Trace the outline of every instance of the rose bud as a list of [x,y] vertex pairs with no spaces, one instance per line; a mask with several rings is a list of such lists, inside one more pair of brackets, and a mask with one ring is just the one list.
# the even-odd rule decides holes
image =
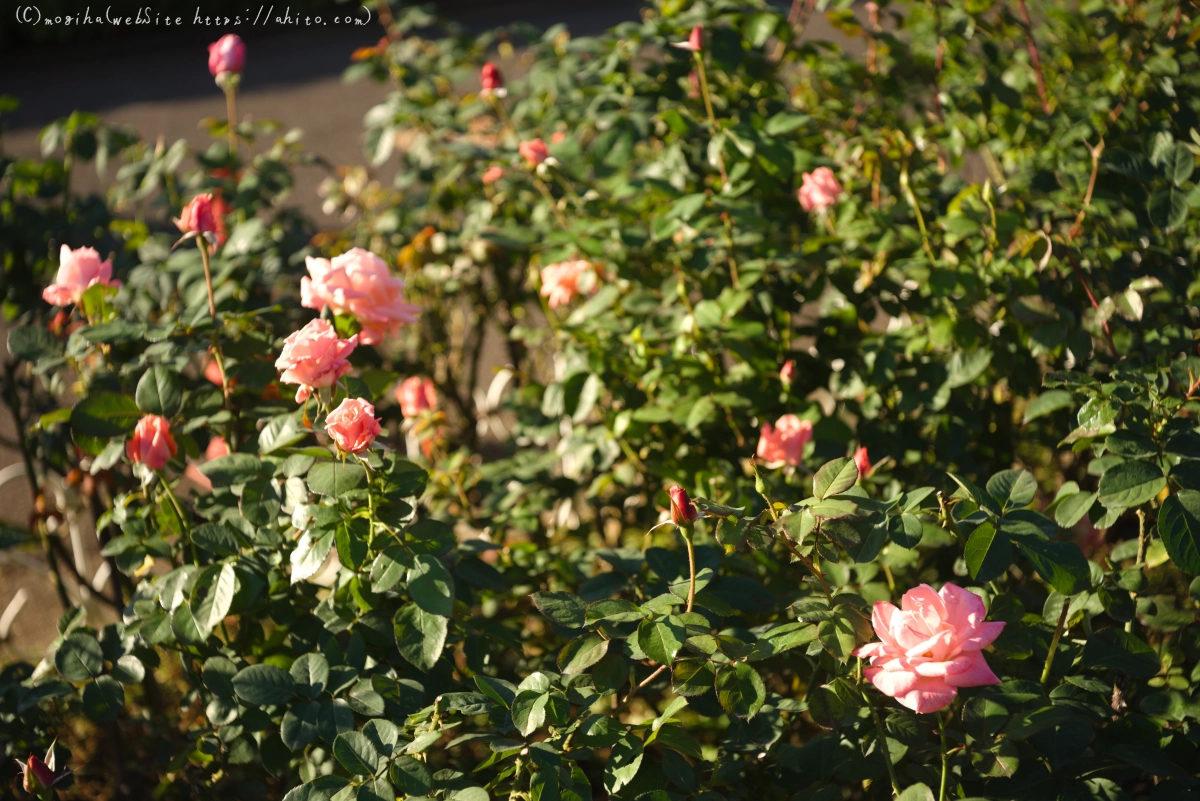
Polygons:
[[536,166],[544,162],[548,156],[548,149],[543,139],[538,138],[533,140],[520,142],[518,149],[520,155],[527,161],[530,166]]
[[781,382],[785,388],[790,388],[794,378],[795,366],[795,361],[790,359],[785,362],[780,371],[779,377]]
[[138,421],[131,439],[126,442],[126,453],[132,462],[145,464],[151,470],[161,470],[172,456],[177,453],[177,446],[171,434],[170,425],[166,418],[158,415],[145,415]]
[[326,431],[341,451],[356,454],[368,449],[382,430],[380,425],[374,416],[374,407],[367,400],[359,398],[345,398],[336,410],[329,413],[326,419]]
[[194,197],[182,210],[179,218],[173,219],[176,226],[184,235],[183,239],[206,234],[217,234],[218,228],[213,208],[213,194],[201,194]]
[[670,514],[672,522],[681,528],[689,530],[693,527],[695,521],[699,516],[696,509],[685,490],[678,486],[670,488],[669,493],[671,504]]
[[866,478],[872,471],[872,467],[867,448],[863,446],[857,449],[854,455],[854,460],[858,470],[859,478]]
[[491,62],[487,62],[482,67],[480,73],[480,78],[481,90],[480,95],[485,97],[493,95],[500,97],[506,96],[506,91],[503,77],[497,66]]
[[56,781],[53,771],[37,756],[31,754],[26,764],[16,760],[23,776],[22,788],[28,792],[41,796],[45,790],[49,789]]
[[246,46],[239,36],[235,34],[226,34],[208,46],[209,59],[208,64],[210,72],[214,77],[220,79],[222,75],[229,73],[239,74],[244,70],[246,51]]
[[683,42],[674,42],[671,46],[681,49],[687,50],[693,52],[700,52],[703,48],[703,27],[700,25],[695,25],[692,30],[687,41]]

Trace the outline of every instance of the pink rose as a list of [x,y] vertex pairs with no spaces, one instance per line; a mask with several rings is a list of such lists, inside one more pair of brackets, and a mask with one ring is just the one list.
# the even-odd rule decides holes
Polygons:
[[241,73],[244,69],[246,50],[244,42],[235,34],[226,34],[208,46],[209,59],[208,64],[210,72],[215,78],[224,73]]
[[698,517],[698,513],[685,490],[675,485],[668,492],[671,503],[670,513],[672,522],[677,526],[688,529],[692,528],[694,522]]
[[874,603],[871,624],[881,641],[862,646],[853,655],[869,659],[871,664],[863,674],[877,689],[918,713],[936,712],[948,706],[957,695],[957,688],[999,684],[998,680],[980,652],[998,637],[1005,626],[1004,622],[984,622],[987,612],[979,596],[948,582],[939,593],[924,583],[904,594],[901,609],[882,601]]
[[358,343],[357,335],[347,340],[339,339],[331,323],[318,318],[292,334],[285,341],[282,352],[276,362],[276,367],[281,371],[280,382],[301,385],[295,397],[297,402],[304,402],[314,389],[333,386],[340,377],[352,369],[347,359]]
[[174,220],[177,227],[184,235],[193,234],[217,233],[218,229],[213,207],[213,194],[201,194],[196,196],[182,209],[180,217]]
[[673,47],[699,53],[703,48],[703,27],[700,25],[695,25],[692,30],[687,41],[671,43]]
[[566,140],[566,136],[565,132],[561,131],[555,131],[551,136],[551,141],[556,144],[560,144]]
[[854,455],[854,459],[858,472],[860,478],[864,478],[870,474],[872,470],[871,461],[869,457],[867,448],[863,446],[857,449]]
[[335,410],[329,413],[326,419],[326,431],[341,451],[356,454],[368,449],[382,429],[379,423],[374,416],[375,411],[373,405],[364,399],[358,398],[346,398]]
[[780,371],[779,377],[781,382],[785,388],[790,387],[794,379],[795,365],[795,361],[790,359],[785,362]]
[[504,171],[501,167],[493,165],[484,172],[481,179],[483,184],[491,184],[498,180],[504,176]]
[[136,424],[132,437],[126,443],[126,453],[133,463],[142,463],[152,470],[161,470],[171,457],[177,453],[177,446],[171,434],[170,425],[166,418],[158,415],[144,415]]
[[757,446],[757,456],[769,463],[785,463],[793,466],[800,464],[804,447],[812,438],[813,427],[811,422],[806,420],[802,421],[794,414],[785,414],[777,420],[774,428],[768,423],[763,424],[760,431],[760,439]]
[[505,93],[505,88],[503,76],[496,65],[491,62],[487,62],[482,67],[480,72],[481,96],[486,96],[494,94],[498,96],[503,97]]
[[580,280],[587,272],[594,272],[594,266],[586,260],[575,260],[556,264],[549,265],[541,269],[541,283],[540,294],[548,299],[548,305],[552,308],[567,304],[581,292]]
[[536,166],[545,161],[548,156],[548,149],[543,139],[539,138],[530,141],[524,141],[520,142],[518,149],[520,155],[525,158],[530,166]]
[[200,463],[190,462],[186,468],[184,475],[200,488],[205,493],[213,491],[210,479],[199,471],[198,464],[229,454],[229,450],[226,442],[222,436],[214,436],[209,442],[204,455],[204,459]]
[[310,257],[306,260],[309,276],[301,279],[302,306],[314,309],[329,307],[336,313],[354,315],[362,329],[358,340],[363,344],[378,344],[398,335],[400,327],[404,324],[416,322],[421,308],[403,301],[404,280],[392,276],[383,259],[363,249],[355,248],[330,260]]
[[436,409],[438,400],[435,386],[432,380],[413,375],[397,386],[394,395],[401,408],[402,413],[405,418],[416,418],[426,411]]
[[821,210],[833,205],[843,193],[843,189],[830,168],[826,167],[819,167],[809,173],[804,173],[802,186],[798,191],[798,199],[805,211]]
[[86,247],[72,250],[64,244],[60,250],[60,264],[54,284],[45,288],[41,297],[49,304],[61,306],[79,303],[84,292],[90,287],[96,284],[119,287],[121,282],[112,280],[112,267],[111,260],[101,261],[96,249]]

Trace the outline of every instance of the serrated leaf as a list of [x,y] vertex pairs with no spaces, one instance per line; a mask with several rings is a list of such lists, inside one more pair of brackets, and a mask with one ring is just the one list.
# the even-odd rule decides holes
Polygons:
[[596,633],[589,632],[568,642],[559,653],[557,664],[562,672],[569,675],[583,672],[601,660],[608,651],[609,641]]
[[854,486],[858,479],[858,469],[853,459],[847,458],[840,458],[827,463],[818,469],[813,479],[813,496],[822,500],[841,493]]
[[333,753],[338,762],[352,775],[375,775],[382,760],[381,756],[366,735],[357,731],[347,731],[338,735],[333,744]]
[[1166,485],[1166,479],[1161,469],[1151,462],[1140,460],[1131,460],[1109,467],[1101,477],[1098,488],[1098,498],[1104,506],[1112,508],[1133,508],[1149,501],[1156,497]]
[[396,615],[393,622],[397,645],[402,656],[420,670],[430,671],[441,656],[448,631],[448,618],[427,612],[415,603],[404,606]]
[[206,636],[228,615],[236,589],[236,577],[233,566],[229,563],[222,565],[208,586],[207,593],[194,612],[197,624]]
[[122,394],[102,392],[84,398],[72,409],[70,419],[72,428],[83,435],[102,439],[123,436],[133,429],[142,414],[133,398]]
[[282,704],[293,698],[296,689],[295,682],[289,673],[278,667],[268,664],[255,664],[242,669],[232,678],[231,683],[238,697],[249,704],[261,706]]
[[1006,533],[997,530],[991,522],[987,521],[977,526],[970,536],[964,550],[964,557],[972,578],[981,583],[993,580],[1004,574],[1012,562],[1011,544]]
[[417,605],[427,613],[447,617],[451,616],[454,603],[454,584],[453,577],[437,557],[427,554],[420,554],[415,557],[413,565],[408,571],[408,586],[410,594]]
[[1182,490],[1178,494],[1168,496],[1164,501],[1159,513],[1158,530],[1168,554],[1173,562],[1184,572],[1190,575],[1200,574],[1200,492],[1192,490]]
[[326,461],[314,464],[307,475],[307,482],[311,492],[330,497],[339,497],[366,484],[366,470],[360,465],[353,462],[345,463]]
[[644,653],[658,663],[668,665],[672,663],[687,637],[686,628],[675,615],[653,620],[646,620],[641,623],[637,632],[637,643]]
[[139,381],[135,393],[135,402],[142,411],[148,414],[162,415],[168,418],[172,417],[181,409],[183,397],[181,385],[177,374],[164,366],[154,366],[145,372]]
[[1062,528],[1070,528],[1077,524],[1090,510],[1098,497],[1096,493],[1078,493],[1062,500],[1054,509],[1055,522]]
[[739,718],[750,719],[759,711],[766,699],[766,690],[761,678],[754,668],[743,662],[736,665],[725,665],[718,669],[715,684],[719,703],[726,712]]

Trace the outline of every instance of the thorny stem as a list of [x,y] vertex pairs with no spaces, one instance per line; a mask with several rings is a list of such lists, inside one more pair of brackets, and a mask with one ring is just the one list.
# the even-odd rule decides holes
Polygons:
[[1032,22],[1024,0],[1016,0],[1019,11],[1025,26],[1027,45],[1032,66],[1035,72],[1038,90],[1044,113],[1048,116],[1052,113],[1048,98],[1040,60],[1039,50],[1033,35]]
[[938,801],[945,801],[948,772],[948,756],[947,743],[944,718],[940,712],[936,713],[939,730],[941,749],[941,774]]
[[207,249],[207,241],[202,233],[197,233],[196,238],[198,248],[201,254],[205,277],[210,315],[213,320],[215,326],[216,320],[216,311],[209,255]]
[[1063,606],[1056,628],[1055,632],[1051,641],[1049,650],[1043,670],[1040,679],[1040,684],[1045,685],[1049,677],[1053,660],[1064,629],[1070,606],[1070,598],[1064,595]]

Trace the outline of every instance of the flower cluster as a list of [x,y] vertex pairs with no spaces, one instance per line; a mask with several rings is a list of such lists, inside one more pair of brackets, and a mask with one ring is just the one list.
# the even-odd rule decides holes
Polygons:
[[391,275],[387,265],[381,258],[363,249],[355,248],[331,259],[307,257],[306,263],[309,275],[301,280],[301,304],[307,308],[321,310],[328,308],[337,314],[352,315],[362,328],[357,340],[366,345],[377,345],[396,335],[401,326],[418,321],[420,308],[404,301],[404,280]]

